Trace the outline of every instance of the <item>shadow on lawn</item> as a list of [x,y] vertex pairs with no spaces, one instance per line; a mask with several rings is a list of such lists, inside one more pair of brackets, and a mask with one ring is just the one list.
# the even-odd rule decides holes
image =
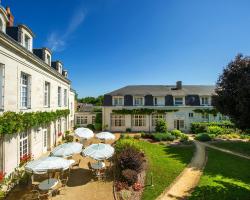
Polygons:
[[250,190],[249,190],[244,187],[242,187],[233,183],[226,182],[222,181],[213,181],[221,185],[210,186],[212,185],[201,186],[197,187],[193,193],[192,192],[192,197],[189,197],[188,200],[217,200],[215,199],[224,200],[249,200],[250,196]]
[[[183,146],[179,145],[173,146],[166,146],[164,147],[164,151],[165,151],[167,156],[170,158],[172,158],[181,162],[181,163],[188,164],[189,164],[194,154],[195,148],[195,147],[192,143],[191,145],[187,145]],[[189,150],[192,149],[192,151]]]

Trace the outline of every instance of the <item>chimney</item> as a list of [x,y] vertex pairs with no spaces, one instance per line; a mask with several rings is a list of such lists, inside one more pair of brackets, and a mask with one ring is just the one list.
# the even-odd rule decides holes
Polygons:
[[9,20],[9,22],[7,24],[8,27],[12,27],[14,24],[14,17],[11,12],[10,9],[10,8],[8,5],[6,8],[7,16]]
[[182,81],[177,81],[176,84],[176,88],[177,90],[182,89]]

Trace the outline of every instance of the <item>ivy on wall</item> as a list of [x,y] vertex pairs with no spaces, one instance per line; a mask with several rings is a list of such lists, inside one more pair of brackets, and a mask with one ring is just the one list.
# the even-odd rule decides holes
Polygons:
[[24,112],[26,113],[21,112],[19,113],[13,112],[7,111],[9,112],[4,112],[0,117],[0,136],[6,134],[12,134],[20,132],[25,131],[31,128],[46,125],[53,121],[54,121],[62,117],[67,117],[70,113],[69,109],[64,109],[66,110],[58,110],[50,112]]
[[210,114],[214,116],[217,116],[218,112],[216,109],[196,109],[192,111],[196,113],[206,114]]
[[113,110],[112,113],[117,114],[145,114],[147,115],[155,113],[158,114],[163,114],[169,112],[175,112],[179,110],[177,109],[170,109],[166,110],[154,109],[143,108],[141,109],[125,109],[117,110]]

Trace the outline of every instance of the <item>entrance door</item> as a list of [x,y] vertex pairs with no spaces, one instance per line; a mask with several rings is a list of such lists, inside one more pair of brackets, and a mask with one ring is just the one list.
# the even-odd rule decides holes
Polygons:
[[178,130],[183,130],[184,128],[184,120],[174,120],[174,128]]

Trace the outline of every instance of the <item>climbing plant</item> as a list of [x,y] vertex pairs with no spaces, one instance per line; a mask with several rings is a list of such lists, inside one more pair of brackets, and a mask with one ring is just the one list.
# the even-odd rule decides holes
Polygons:
[[216,109],[196,109],[192,111],[196,112],[194,113],[208,114],[210,114],[214,116],[217,116],[218,112]]
[[8,134],[12,134],[24,131],[34,127],[42,126],[48,124],[53,121],[62,117],[66,117],[71,112],[67,109],[63,110],[58,110],[50,112],[27,112],[23,113],[23,112],[18,113],[9,111],[8,112],[4,112],[0,117],[0,135]]
[[166,110],[165,108],[165,110],[155,109],[141,108],[143,109],[125,109],[117,110],[113,110],[112,113],[117,114],[145,114],[147,115],[155,113],[162,114],[169,112],[175,112],[179,110],[177,109],[170,109]]

